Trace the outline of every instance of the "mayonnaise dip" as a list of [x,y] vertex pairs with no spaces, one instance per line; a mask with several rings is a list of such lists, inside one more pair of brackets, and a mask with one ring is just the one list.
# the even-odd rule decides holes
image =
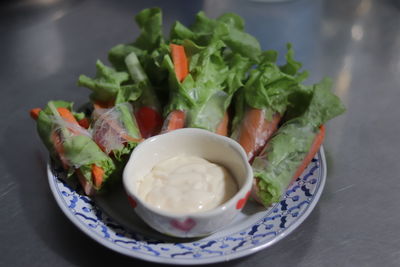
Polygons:
[[191,213],[209,210],[218,206],[230,199],[239,190],[235,180],[225,168],[199,157],[193,156],[181,155],[170,158],[155,165],[149,173],[139,180],[137,192],[141,199],[150,205],[158,209],[175,213]]

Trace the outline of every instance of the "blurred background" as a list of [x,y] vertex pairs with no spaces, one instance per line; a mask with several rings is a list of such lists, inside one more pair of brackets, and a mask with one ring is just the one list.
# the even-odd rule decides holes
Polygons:
[[90,92],[75,85],[79,74],[94,75],[96,58],[106,61],[108,50],[116,44],[130,42],[136,38],[138,29],[134,22],[134,15],[144,8],[158,6],[163,9],[165,30],[176,20],[189,25],[198,11],[203,10],[211,17],[216,17],[225,12],[236,12],[246,20],[246,30],[258,39],[264,49],[274,49],[280,52],[282,63],[286,43],[292,43],[296,52],[296,57],[311,74],[308,83],[313,83],[329,75],[334,81],[334,90],[348,108],[346,114],[328,123],[325,147],[328,164],[328,177],[325,189],[319,203],[308,219],[291,235],[272,247],[250,256],[221,265],[236,266],[400,266],[400,208],[399,158],[400,76],[400,0],[302,0],[280,1],[245,0],[237,1],[220,0],[188,1],[168,0],[127,1],[83,0],[21,0],[0,2],[0,48],[2,63],[0,67],[0,149],[0,199],[1,205],[0,228],[0,266],[76,266],[138,264],[153,265],[114,253],[91,240],[70,223],[58,208],[48,187],[45,169],[48,156],[36,134],[35,125],[28,116],[28,110],[45,105],[51,99],[62,99],[75,102],[77,106],[85,102]]

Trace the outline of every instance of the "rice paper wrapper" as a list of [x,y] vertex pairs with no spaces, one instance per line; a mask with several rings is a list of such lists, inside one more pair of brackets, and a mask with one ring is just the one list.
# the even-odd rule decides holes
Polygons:
[[112,153],[117,160],[121,160],[122,156],[130,153],[135,146],[142,140],[139,129],[130,104],[126,103],[121,103],[110,109],[102,110],[96,114],[97,118],[94,123],[92,129],[93,139],[107,155]]

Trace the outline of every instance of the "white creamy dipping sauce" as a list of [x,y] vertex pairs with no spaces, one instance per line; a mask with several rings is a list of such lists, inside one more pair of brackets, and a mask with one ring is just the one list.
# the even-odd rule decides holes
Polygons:
[[232,198],[239,189],[234,178],[230,174],[226,168],[210,162],[202,158],[194,156],[180,155],[161,162],[154,166],[150,172],[140,180],[137,186],[137,192],[140,198],[147,203],[156,208],[162,210],[175,213],[191,213],[204,211],[212,209],[222,204]]

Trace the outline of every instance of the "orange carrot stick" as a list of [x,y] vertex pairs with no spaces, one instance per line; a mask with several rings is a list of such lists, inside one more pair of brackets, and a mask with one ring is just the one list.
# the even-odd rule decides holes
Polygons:
[[297,179],[299,177],[309,164],[315,155],[318,151],[324,140],[325,134],[325,127],[323,124],[320,128],[320,130],[314,139],[311,147],[308,153],[304,159],[303,160],[296,172],[293,178],[293,180]]
[[251,108],[246,113],[240,129],[239,138],[238,142],[241,144],[244,149],[249,160],[250,161],[259,153],[264,146],[268,140],[277,129],[279,122],[281,118],[281,115],[277,113],[273,115],[272,121],[266,120],[264,110]]
[[41,108],[35,108],[30,110],[30,115],[32,119],[37,120],[39,116],[40,111],[41,113]]
[[174,44],[170,44],[172,58],[174,65],[175,72],[178,80],[181,82],[185,79],[189,72],[188,67],[188,61],[186,56],[185,51],[183,46]]
[[228,132],[229,115],[226,111],[222,120],[218,126],[216,130],[216,133],[224,136],[227,136]]
[[103,181],[104,171],[102,168],[94,164],[92,164],[92,168],[91,173],[92,173],[93,183],[95,186],[95,187],[100,188],[101,185]]
[[[73,125],[80,126],[78,122],[72,113],[69,109],[62,107],[58,107],[57,110],[59,114],[63,119],[65,121]],[[68,128],[70,132],[76,135],[79,135],[79,131],[75,128]]]
[[67,122],[73,124],[79,125],[76,119],[73,115],[71,111],[66,108],[62,107],[58,108],[57,109],[57,110],[61,117]]
[[183,111],[179,110],[173,110],[168,116],[167,120],[167,124],[165,128],[164,132],[167,132],[182,128],[184,127],[185,121],[185,114]]

